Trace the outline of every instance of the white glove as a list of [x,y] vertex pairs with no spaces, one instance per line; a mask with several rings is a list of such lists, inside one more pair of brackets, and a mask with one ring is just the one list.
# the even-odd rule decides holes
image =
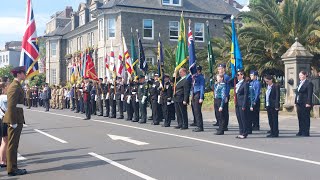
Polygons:
[[167,105],[170,105],[171,103],[171,101],[167,101]]
[[136,97],[136,102],[139,102],[137,95]]
[[158,104],[160,104],[161,97],[162,96],[158,95]]
[[110,95],[111,94],[107,93],[106,98],[107,99],[109,99]]
[[121,101],[124,101],[124,94],[121,94]]
[[17,128],[17,124],[10,124],[10,127],[14,128],[13,129]]
[[97,95],[95,95],[95,101],[97,101]]
[[131,96],[129,94],[127,97],[127,104],[130,104],[131,98]]
[[116,100],[116,95],[114,95],[113,100]]
[[143,96],[142,100],[142,104],[144,104],[146,99],[147,99],[147,96]]

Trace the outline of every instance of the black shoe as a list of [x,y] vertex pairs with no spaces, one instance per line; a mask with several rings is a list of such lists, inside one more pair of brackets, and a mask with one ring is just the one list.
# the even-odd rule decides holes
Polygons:
[[4,168],[8,166],[5,164],[0,164],[0,168]]
[[195,123],[191,123],[190,126],[196,126],[196,124]]
[[123,118],[125,117],[121,116],[116,119],[125,119]]
[[309,137],[311,135],[308,133],[302,133],[302,135],[300,136],[305,137]]
[[89,120],[89,118],[85,118],[82,120]]
[[302,136],[302,134],[303,133],[299,132],[295,135],[298,136]]
[[104,116],[101,114],[97,115],[100,116]]
[[267,132],[267,133],[271,133],[271,130],[270,130],[268,131]]
[[143,121],[140,121],[137,123],[141,124],[145,124],[147,122]]
[[182,127],[180,126],[175,126],[174,128],[176,129],[180,129]]
[[180,130],[187,130],[189,128],[187,127],[181,127]]
[[162,127],[170,127],[170,125],[162,125]]
[[228,131],[228,128],[224,128],[223,132],[224,131]]
[[109,118],[116,118],[116,116],[112,116]]
[[12,172],[10,172],[9,171],[8,176],[12,176],[23,175],[27,174],[27,171],[24,169],[18,169]]
[[213,126],[219,126],[219,125],[218,121],[217,123],[213,124]]
[[139,121],[133,120],[131,121],[133,122],[137,122]]
[[151,125],[159,125],[159,123],[151,123]]
[[218,131],[214,134],[217,135],[224,135],[224,131]]
[[194,132],[201,132],[205,130],[198,128],[191,130]]
[[266,136],[268,138],[274,138],[279,136],[277,135],[271,134]]

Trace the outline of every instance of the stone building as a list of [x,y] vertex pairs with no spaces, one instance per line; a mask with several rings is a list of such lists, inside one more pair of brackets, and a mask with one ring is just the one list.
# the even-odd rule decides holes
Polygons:
[[[68,23],[60,23],[60,26],[55,25],[55,29],[48,25],[47,37],[47,81],[51,84],[57,84],[65,82],[70,78],[72,64],[75,60],[75,54],[89,47],[95,48],[95,52],[93,57],[99,78],[105,76],[106,72],[104,61],[106,55],[110,53],[111,41],[117,58],[120,50],[122,35],[125,39],[130,50],[131,29],[133,29],[134,37],[137,37],[136,29],[140,33],[148,63],[156,63],[156,56],[154,48],[156,48],[159,34],[161,34],[161,39],[164,45],[176,46],[178,37],[180,16],[183,10],[187,30],[188,26],[188,20],[190,19],[195,41],[197,47],[203,48],[206,44],[205,29],[206,31],[206,21],[209,21],[211,36],[224,36],[224,23],[226,23],[232,14],[235,15],[239,13],[237,9],[223,0],[123,0],[86,0],[86,2],[80,4],[76,12],[71,10],[70,16],[65,12],[69,9],[66,8],[63,14],[63,19],[60,14],[55,15],[50,22],[55,21],[60,21],[68,19]],[[54,58],[52,52],[56,54]],[[138,39],[135,39],[136,44]]]

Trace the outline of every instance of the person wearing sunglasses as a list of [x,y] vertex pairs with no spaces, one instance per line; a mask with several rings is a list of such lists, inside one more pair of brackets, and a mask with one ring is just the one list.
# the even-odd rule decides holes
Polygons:
[[298,136],[310,136],[310,113],[312,106],[313,86],[313,85],[307,78],[307,73],[304,71],[300,71],[299,76],[300,82],[296,90],[296,95],[295,102],[297,109],[298,118],[299,124],[299,132],[295,135]]
[[239,135],[235,138],[243,139],[247,138],[248,133],[247,122],[247,113],[249,106],[249,86],[248,82],[245,81],[245,74],[243,70],[238,70],[237,73],[237,79],[238,81],[235,88],[236,92],[236,114],[239,125]]
[[265,83],[266,81],[267,87],[265,98],[265,107],[267,111],[269,124],[270,126],[270,134],[266,136],[270,138],[278,137],[279,135],[278,121],[278,117],[280,105],[280,86],[274,83],[273,84],[273,79],[271,75],[266,75],[264,78]]

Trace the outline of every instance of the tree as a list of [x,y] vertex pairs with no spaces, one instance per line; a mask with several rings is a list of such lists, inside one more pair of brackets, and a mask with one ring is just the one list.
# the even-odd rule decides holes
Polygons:
[[267,73],[277,75],[283,75],[283,64],[281,60],[281,57],[295,41],[295,38],[298,38],[300,43],[306,47],[315,56],[313,60],[313,65],[315,66],[319,65],[320,44],[320,4],[318,0],[285,0],[280,4],[273,0],[258,1],[251,6],[251,11],[241,13],[239,17],[247,20],[239,31],[240,38],[247,42],[245,50],[243,53],[245,56],[244,60],[248,61],[258,69],[260,73]]
[[46,78],[45,74],[39,74],[31,78],[31,80],[29,80],[29,85],[32,86],[37,86],[39,87],[45,84]]
[[13,76],[10,71],[11,71],[12,67],[13,66],[7,66],[0,68],[0,77],[4,77],[5,76],[10,77],[8,78],[12,81],[14,77]]

